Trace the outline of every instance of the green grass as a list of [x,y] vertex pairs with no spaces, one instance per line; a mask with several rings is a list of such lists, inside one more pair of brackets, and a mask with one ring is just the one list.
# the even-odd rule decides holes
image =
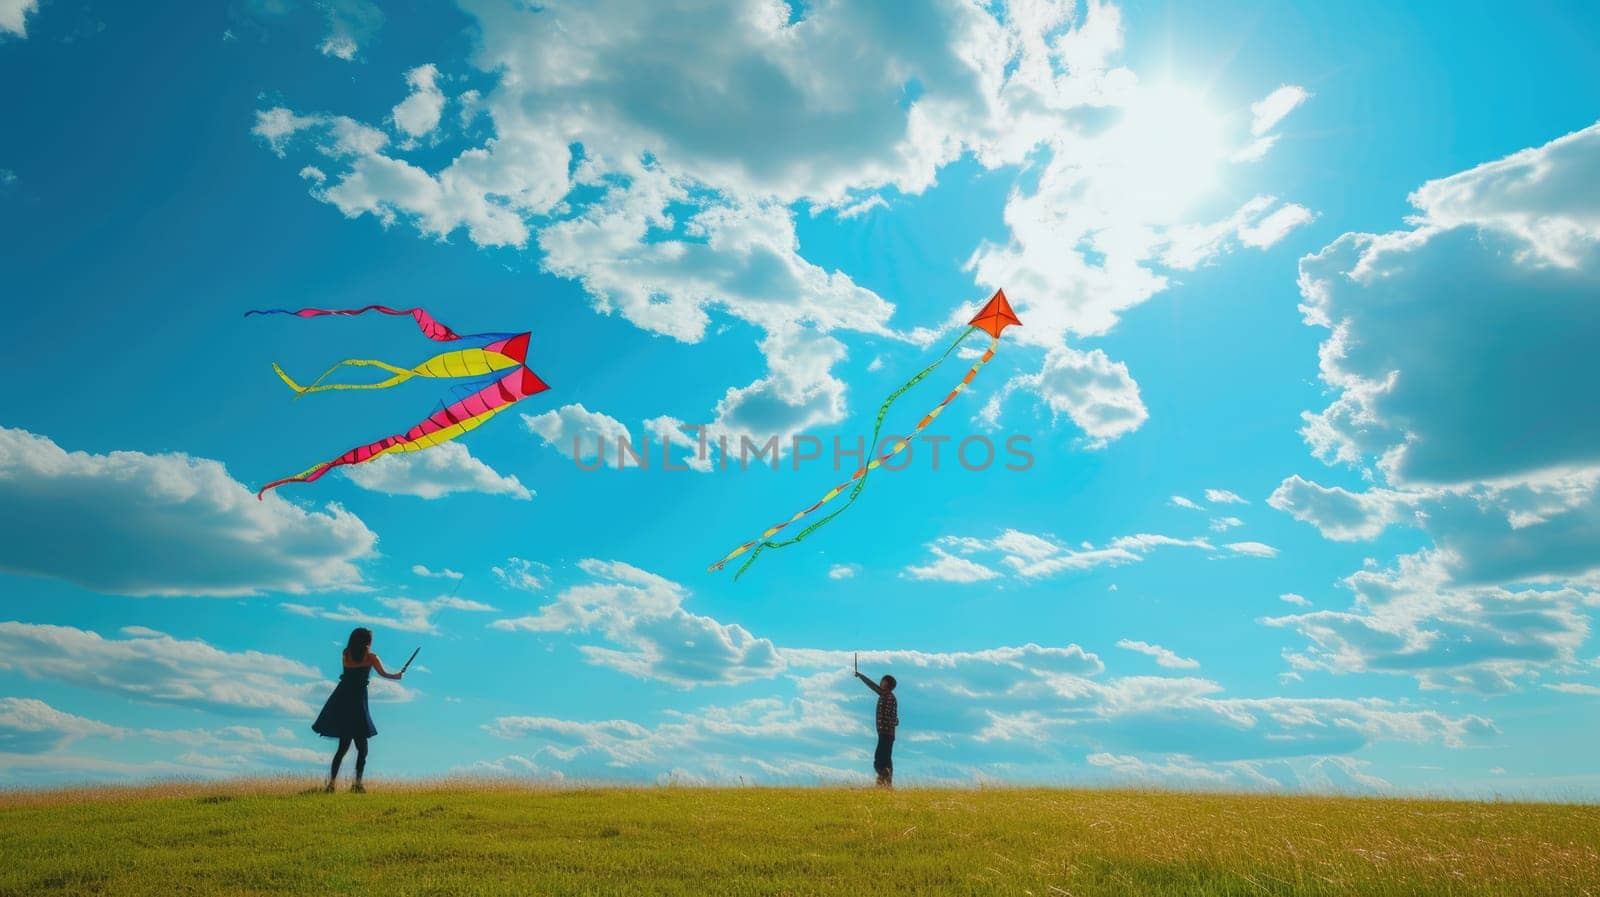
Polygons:
[[368,795],[324,794],[284,783],[237,783],[91,792],[0,795],[0,896],[41,897],[60,894],[177,895],[607,895],[893,894],[1132,895],[1600,895],[1600,809],[1595,806],[1076,790],[650,789],[535,790],[483,783],[376,786]]

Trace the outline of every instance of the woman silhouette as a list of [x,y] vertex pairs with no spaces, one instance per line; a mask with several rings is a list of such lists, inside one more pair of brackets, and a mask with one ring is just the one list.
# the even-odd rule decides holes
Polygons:
[[339,745],[333,757],[330,774],[325,791],[333,793],[341,762],[353,742],[356,748],[355,780],[350,790],[354,793],[365,793],[362,781],[367,753],[367,740],[377,734],[368,707],[368,681],[374,668],[384,679],[401,680],[403,673],[392,674],[384,669],[378,657],[370,651],[372,632],[366,628],[356,628],[351,633],[342,655],[342,672],[338,683],[312,727],[319,735],[339,739]]

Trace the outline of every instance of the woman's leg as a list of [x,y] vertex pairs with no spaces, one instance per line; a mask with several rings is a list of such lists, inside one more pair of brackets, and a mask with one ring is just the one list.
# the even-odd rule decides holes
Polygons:
[[[341,764],[351,744],[352,739],[345,737],[341,737],[336,751],[332,759],[330,774],[330,782],[337,779]],[[364,745],[365,739],[361,739],[363,748],[358,755],[358,758],[364,754]]]
[[354,738],[357,754],[355,772],[356,781],[360,782],[363,776],[367,757],[368,745],[368,740],[365,736]]

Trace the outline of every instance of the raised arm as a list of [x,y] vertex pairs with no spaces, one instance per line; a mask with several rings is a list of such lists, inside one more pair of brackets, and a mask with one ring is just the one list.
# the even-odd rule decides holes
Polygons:
[[390,674],[383,666],[378,656],[369,652],[368,656],[370,664],[377,673],[384,678],[395,680],[400,680],[403,674],[397,673]]
[[878,684],[863,674],[858,671],[854,675],[876,693],[881,694],[882,690]]

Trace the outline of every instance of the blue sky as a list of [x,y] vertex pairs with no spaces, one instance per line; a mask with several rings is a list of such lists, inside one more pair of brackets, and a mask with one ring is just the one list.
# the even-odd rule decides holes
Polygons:
[[[463,772],[573,779],[801,782],[866,780],[872,695],[848,678],[850,652],[901,680],[901,779],[1400,791],[1593,799],[1600,656],[1589,633],[1600,594],[1600,436],[1592,421],[1600,230],[1597,25],[1580,5],[1405,4],[940,4],[896,22],[850,4],[396,3],[249,0],[198,13],[186,5],[0,1],[0,240],[14,388],[0,412],[0,784],[318,771],[328,746],[309,731],[350,626],[370,624],[386,660],[423,648],[403,687],[375,687],[373,773],[416,776]],[[745,470],[580,470],[572,441],[700,426],[727,437],[856,439],[883,397],[923,367],[995,287],[1004,287],[1024,322],[930,434],[1030,439],[1031,469],[968,471],[917,443],[906,471],[876,477],[851,511],[800,545],[767,555],[740,582],[705,567],[840,480],[827,462]],[[460,332],[532,330],[530,365],[552,387],[450,446],[253,497],[262,484],[414,423],[448,390],[435,383],[291,399],[269,363],[306,377],[352,355],[415,364],[435,349],[403,320],[244,318],[248,308],[423,306]],[[960,378],[964,357],[938,370],[894,407],[888,427],[908,427]]]

